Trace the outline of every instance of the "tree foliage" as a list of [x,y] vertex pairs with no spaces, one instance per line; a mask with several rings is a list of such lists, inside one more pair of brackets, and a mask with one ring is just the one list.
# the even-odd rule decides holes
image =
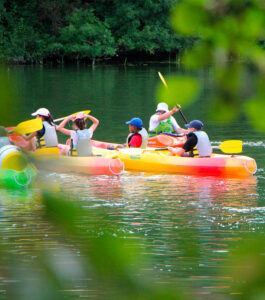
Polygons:
[[1,5],[0,26],[0,52],[7,60],[17,62],[39,62],[45,59],[59,59],[63,61],[64,58],[73,60],[103,58],[142,52],[154,55],[161,53],[177,53],[193,45],[193,38],[177,35],[171,28],[169,22],[170,11],[178,0],[156,1],[152,0],[138,1],[129,0],[117,1],[110,0],[86,1],[76,0],[72,1],[68,0],[59,1],[47,0],[33,0],[25,1],[17,0],[11,1],[3,0]]
[[[249,0],[242,0],[236,1],[230,0],[224,1],[186,0],[176,5],[171,17],[172,23],[177,33],[189,36],[197,36],[199,39],[195,46],[184,54],[183,61],[186,69],[197,70],[207,67],[211,67],[212,80],[213,84],[212,89],[215,92],[210,95],[211,105],[210,115],[216,120],[227,124],[232,121],[241,114],[246,114],[256,128],[265,131],[265,126],[261,114],[264,110],[264,95],[265,53],[261,46],[260,41],[264,40],[265,16],[265,10],[264,3],[259,0],[247,1]],[[178,86],[179,93],[187,93],[188,85],[182,88]],[[163,90],[160,94],[161,99],[165,98],[168,91]],[[176,91],[176,87],[173,84],[170,88]],[[194,83],[189,88],[193,89]],[[183,79],[179,78],[180,84]],[[188,103],[191,98],[184,102]],[[256,118],[258,114],[261,118]]]

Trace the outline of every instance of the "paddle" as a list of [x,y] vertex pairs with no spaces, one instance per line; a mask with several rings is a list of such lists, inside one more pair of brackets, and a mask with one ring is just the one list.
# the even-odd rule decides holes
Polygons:
[[[242,151],[242,141],[240,140],[228,140],[223,142],[218,146],[213,146],[212,148],[216,149],[220,149],[222,152],[227,153],[241,153]],[[157,151],[164,150],[168,150],[168,148],[158,148],[153,150]],[[152,151],[151,149],[150,151]]]
[[[83,112],[84,114],[88,114],[92,111],[90,110],[85,110],[87,111],[82,111],[71,114],[72,115],[76,115],[75,116],[79,113]],[[64,117],[54,120],[54,122],[58,122],[63,120],[70,116],[70,115],[65,117]]]
[[43,127],[42,121],[41,118],[37,118],[35,119],[34,119],[22,122],[18,124],[18,125],[8,132],[9,133],[17,132],[18,134],[23,135],[21,134],[26,134],[34,132],[42,129]]
[[[158,74],[162,82],[166,88],[168,88],[167,84],[163,76],[159,71]],[[181,115],[185,123],[186,124],[188,124],[189,123],[184,115],[181,110],[179,104],[177,107],[179,108],[179,112]]]
[[242,141],[240,140],[229,140],[222,142],[220,145],[215,147],[215,146],[212,148],[217,148],[221,150],[222,152],[227,153],[241,153],[242,151]]

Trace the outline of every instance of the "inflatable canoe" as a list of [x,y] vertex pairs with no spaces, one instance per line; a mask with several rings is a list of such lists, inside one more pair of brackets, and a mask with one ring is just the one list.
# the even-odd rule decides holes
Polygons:
[[0,148],[0,186],[18,188],[25,187],[29,185],[33,180],[36,176],[37,172],[34,166],[29,163],[26,156],[21,152],[19,148],[13,145],[8,144]]
[[0,169],[0,186],[12,188],[24,188],[30,185],[35,177],[37,173],[36,169],[32,166],[29,166],[24,169],[20,171],[9,169]]
[[[32,153],[33,158],[35,159],[35,163],[38,168],[45,169],[50,171],[66,173],[76,173],[88,175],[121,175],[124,171],[124,165],[122,161],[118,158],[111,157],[97,156],[80,157],[76,156],[63,156],[59,155],[59,148],[55,147],[53,148],[45,148],[39,149]],[[60,145],[58,146],[62,147],[65,145]]]
[[118,157],[124,162],[125,170],[164,173],[187,174],[210,176],[231,177],[247,177],[255,173],[257,168],[255,160],[247,156],[235,155],[214,154],[208,158],[196,158],[188,157],[170,156],[166,155],[165,151],[151,151],[139,149],[120,149],[119,151],[102,149],[98,148],[93,148],[94,153],[102,154],[107,156]]
[[[184,135],[176,136],[168,134],[159,134],[159,135],[152,137],[148,139],[148,147],[160,148],[164,148],[169,146],[172,147],[182,147],[186,141],[186,136]],[[93,140],[91,142],[93,146],[100,148],[106,149],[110,147],[114,148],[120,144],[118,144]]]

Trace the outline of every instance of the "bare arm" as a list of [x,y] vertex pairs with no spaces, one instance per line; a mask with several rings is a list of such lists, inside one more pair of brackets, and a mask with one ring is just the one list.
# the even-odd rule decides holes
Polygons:
[[169,152],[168,155],[171,156],[176,156],[174,155],[182,156],[185,152],[186,151],[182,148],[178,148],[168,147]]
[[190,132],[186,129],[180,128],[179,128],[175,131],[179,134],[182,133],[186,134]]
[[91,120],[93,124],[91,125],[89,129],[90,129],[94,132],[97,127],[99,123],[99,120],[96,118],[90,115],[85,115],[85,119],[89,118]]
[[158,116],[158,120],[159,122],[166,119],[170,118],[173,114],[179,110],[179,107],[178,109],[175,105],[174,108],[171,110],[165,113]]
[[23,137],[26,141],[30,141],[31,139],[37,135],[37,132],[34,132],[29,135],[28,136],[24,134],[22,135]]
[[76,116],[70,116],[66,118],[57,126],[56,125],[56,130],[57,130],[67,135],[71,135],[71,130],[69,130],[65,128],[64,128],[66,124],[69,120],[74,120],[72,119]]
[[[162,119],[163,120],[170,118],[175,112],[180,111],[178,110],[182,107],[179,105],[175,106],[174,107],[171,111],[170,111],[158,116],[159,123]],[[189,132],[187,129],[180,128],[180,127],[176,130],[175,131],[179,134],[183,133],[186,134]]]

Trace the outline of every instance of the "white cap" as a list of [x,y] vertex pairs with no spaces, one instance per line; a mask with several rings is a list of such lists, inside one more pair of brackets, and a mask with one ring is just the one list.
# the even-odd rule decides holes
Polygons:
[[37,111],[31,114],[33,116],[41,115],[42,116],[46,116],[46,117],[50,116],[50,113],[48,109],[44,108],[39,108]]
[[157,106],[156,112],[157,111],[163,111],[168,112],[169,111],[168,106],[166,103],[159,103]]

